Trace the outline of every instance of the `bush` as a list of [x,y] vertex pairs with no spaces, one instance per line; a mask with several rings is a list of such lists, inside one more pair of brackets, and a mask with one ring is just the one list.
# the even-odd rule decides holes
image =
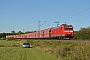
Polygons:
[[31,44],[37,47],[39,47],[39,49],[44,50],[42,51],[49,52],[50,54],[54,54],[57,58],[62,58],[62,60],[89,60],[90,56],[90,44],[86,43],[81,43],[75,42],[77,43],[73,42],[68,42],[54,41],[45,41],[41,40],[43,41],[30,41],[33,43]]
[[12,37],[10,38],[8,38],[7,41],[11,41],[16,39]]

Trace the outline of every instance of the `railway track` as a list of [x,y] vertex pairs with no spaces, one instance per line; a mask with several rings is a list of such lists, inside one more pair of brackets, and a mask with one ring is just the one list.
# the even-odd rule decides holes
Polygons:
[[[53,39],[28,39],[29,40],[39,40],[50,41],[57,41],[68,42],[89,42],[90,44],[90,40],[65,40]],[[25,39],[24,38],[24,40],[25,40]],[[27,39],[26,39],[26,40],[27,40]]]
[[84,42],[89,43],[90,43],[90,40],[61,40],[59,41],[66,42],[79,42],[86,43]]
[[[90,43],[90,40],[60,40],[56,39],[54,40],[53,41],[57,41],[68,42],[75,42],[86,43]],[[47,41],[52,41],[52,40],[46,39],[48,40],[44,40]],[[43,40],[42,38],[41,40]],[[38,39],[37,38],[37,40],[38,40]]]

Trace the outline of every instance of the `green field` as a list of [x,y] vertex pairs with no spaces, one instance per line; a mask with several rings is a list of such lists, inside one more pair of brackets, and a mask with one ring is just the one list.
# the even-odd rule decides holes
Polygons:
[[[0,39],[0,45],[3,47],[0,47],[0,60],[57,60],[57,58],[53,55],[51,55],[51,54],[47,52],[43,52],[42,50],[39,50],[35,48],[23,48],[19,45],[22,45],[18,43],[22,43],[25,41],[1,41]],[[14,45],[16,46],[13,46]]]
[[11,48],[8,47],[6,48],[0,48],[0,60],[58,60],[56,58],[48,53],[46,53],[42,51],[38,50],[34,48],[19,48],[13,47],[15,48],[9,47]]

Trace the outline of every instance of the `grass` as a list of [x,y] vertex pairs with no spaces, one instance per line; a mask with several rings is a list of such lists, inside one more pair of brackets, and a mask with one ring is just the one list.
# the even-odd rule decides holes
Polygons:
[[[24,40],[23,41],[4,41],[4,40],[0,40],[0,45],[2,45],[2,47],[0,47],[0,60],[58,60],[54,55],[52,55],[49,53],[48,52],[44,52],[44,51],[35,48],[23,48],[20,45],[22,45],[20,43],[26,42]],[[14,43],[16,46],[12,46]],[[18,46],[19,45],[19,46]]]
[[54,55],[58,58],[61,58],[63,60],[90,60],[90,43],[86,42],[81,43],[83,42],[79,43],[81,42],[68,42],[54,41],[46,41],[40,40],[42,41],[30,41],[34,47],[35,46],[39,47],[37,48],[46,52],[48,52],[53,55]]
[[17,47],[15,46],[19,47],[20,45],[18,42],[12,41],[0,40],[0,47],[15,47],[13,46]]
[[[25,40],[13,41],[15,40],[10,41],[0,40],[0,47],[1,45],[0,50],[0,60],[37,60],[35,59],[40,60],[90,60],[90,43],[88,42],[82,42],[84,43],[80,42],[69,42],[55,41],[51,41],[37,40]],[[30,44],[31,44],[33,48],[21,48],[21,44],[24,42],[30,42]]]
[[18,48],[14,47],[16,48],[9,47],[11,48],[8,47],[6,48],[0,48],[0,60],[57,60],[57,58],[56,58],[50,54],[48,53],[46,53],[40,50],[33,48]]

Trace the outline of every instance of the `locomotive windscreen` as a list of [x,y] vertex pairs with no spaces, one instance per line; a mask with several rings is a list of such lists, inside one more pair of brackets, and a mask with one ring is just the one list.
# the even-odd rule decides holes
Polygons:
[[65,30],[73,30],[73,27],[71,26],[65,26]]

